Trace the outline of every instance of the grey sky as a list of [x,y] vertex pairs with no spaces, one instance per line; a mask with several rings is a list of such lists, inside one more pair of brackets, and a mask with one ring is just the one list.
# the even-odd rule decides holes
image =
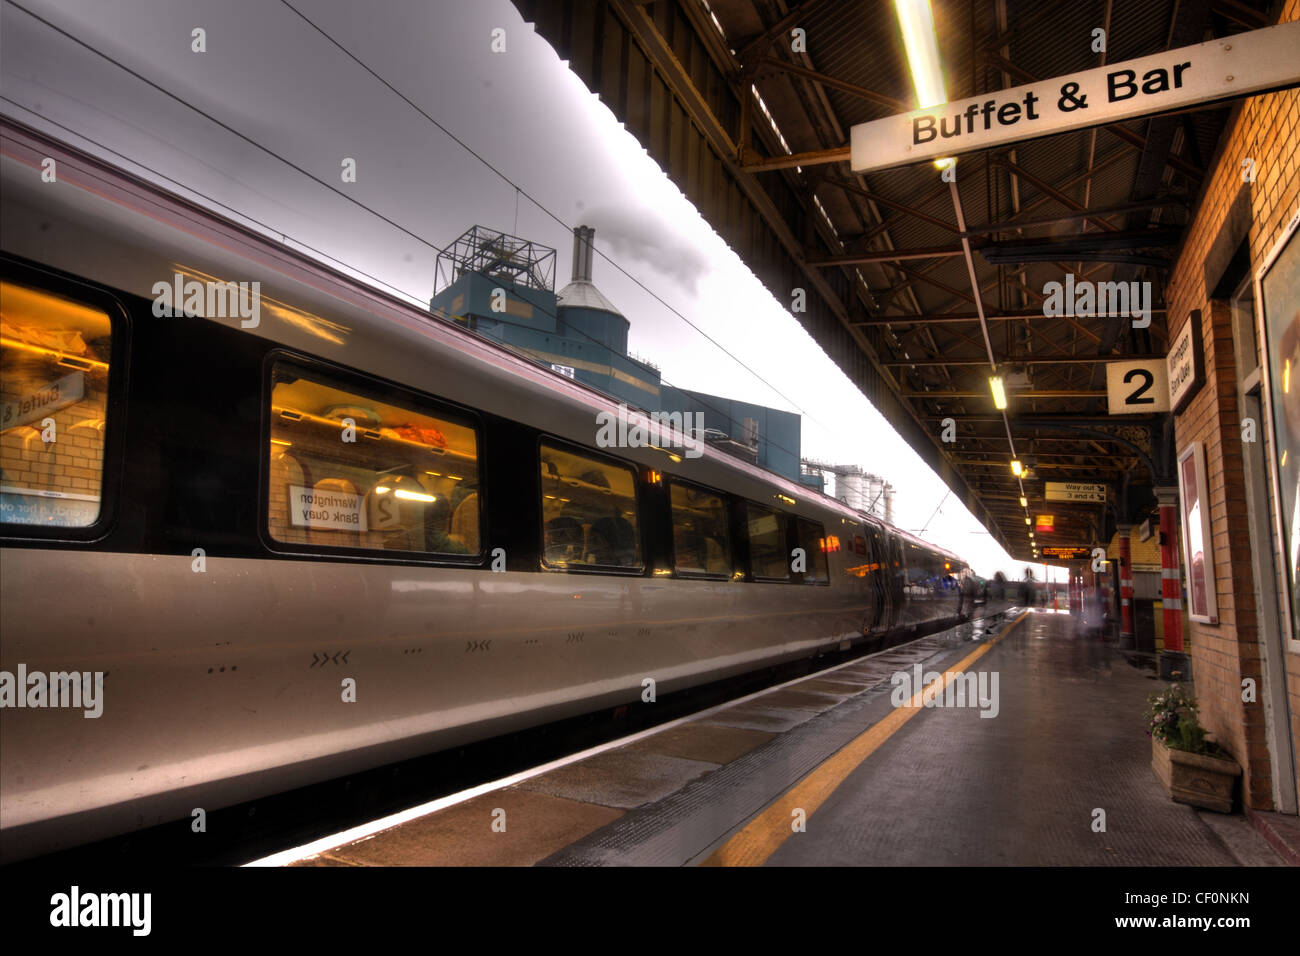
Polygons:
[[[898,487],[896,522],[915,531],[930,518],[946,489],[784,309],[768,294],[631,137],[505,0],[384,0],[372,3],[292,0],[299,10],[550,210],[561,223],[533,205],[279,2],[272,0],[20,0],[29,9],[398,224],[392,226],[5,3],[0,18],[0,80],[3,96],[395,287],[423,305],[432,291],[435,253],[475,222],[557,247],[557,285],[568,281],[572,225],[596,226],[595,284],[629,317],[631,350],[657,363],[672,384],[804,412],[803,451],[807,457],[862,464]],[[926,538],[965,556],[984,574],[1024,572],[951,497],[927,529]],[[735,355],[730,358],[599,255],[606,254]],[[105,152],[5,101],[2,110],[97,153]],[[344,185],[338,175],[345,156],[357,160],[358,182]],[[191,30],[205,29],[207,53],[191,51]],[[505,29],[506,52],[491,52],[491,31]],[[741,365],[754,369],[789,402]]]

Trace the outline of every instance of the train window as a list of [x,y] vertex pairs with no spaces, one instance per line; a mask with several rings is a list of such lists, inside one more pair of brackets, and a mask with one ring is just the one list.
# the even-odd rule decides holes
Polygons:
[[762,506],[747,504],[747,520],[753,576],[757,578],[788,580],[790,573],[789,557],[786,550],[784,530],[784,516]]
[[89,527],[100,518],[112,327],[109,315],[102,310],[19,284],[0,282],[0,523],[52,527]]
[[732,569],[726,501],[721,494],[673,481],[670,485],[675,567],[678,572],[723,576],[730,577]]
[[541,478],[544,548],[543,560],[546,567],[559,569],[590,568],[611,568],[638,571],[641,567],[633,468],[593,458],[543,443],[541,447]]
[[839,549],[840,545],[837,537],[826,535],[823,527],[820,523],[801,518],[796,521],[798,545],[806,553],[806,568],[803,574],[803,582],[810,584],[825,584],[829,582],[827,552]]
[[386,393],[382,387],[362,390],[282,360],[274,364],[271,411],[268,526],[271,536],[284,543],[406,552],[471,555],[480,554],[480,509],[477,432],[468,420],[436,411],[403,393]]
[[929,554],[917,546],[909,543],[906,561],[906,580],[908,587],[912,589],[919,595],[925,589],[933,574],[933,568],[929,559]]

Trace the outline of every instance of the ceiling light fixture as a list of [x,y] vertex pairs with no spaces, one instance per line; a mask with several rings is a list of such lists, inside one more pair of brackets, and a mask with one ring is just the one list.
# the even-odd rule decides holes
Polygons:
[[990,376],[989,381],[995,406],[999,410],[1005,410],[1007,407],[1007,402],[1004,381],[1002,376]]
[[[935,26],[929,0],[895,0],[896,12],[907,56],[918,107],[923,108],[941,105],[948,101],[939,56]],[[955,165],[956,158],[948,157],[933,160],[933,167],[943,170]]]
[[940,62],[933,16],[929,0],[895,0],[895,6],[907,56],[918,107],[923,108],[940,105],[948,101]]

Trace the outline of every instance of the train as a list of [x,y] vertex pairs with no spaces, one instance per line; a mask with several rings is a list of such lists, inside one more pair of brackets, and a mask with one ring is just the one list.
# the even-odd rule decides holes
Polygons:
[[969,619],[975,598],[970,567],[957,556],[798,483],[670,430],[634,448],[598,443],[599,422],[641,415],[599,392],[82,149],[7,117],[0,126],[0,860],[7,862],[189,818],[194,814],[606,708],[646,705],[650,686],[658,696],[829,651],[886,646]]

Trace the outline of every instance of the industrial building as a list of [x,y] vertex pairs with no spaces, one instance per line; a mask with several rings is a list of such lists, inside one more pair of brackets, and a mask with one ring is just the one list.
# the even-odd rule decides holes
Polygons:
[[629,321],[593,283],[594,229],[585,225],[574,228],[571,282],[555,293],[556,249],[476,225],[444,249],[437,258],[436,285],[429,307],[437,315],[515,349],[557,373],[598,389],[641,411],[702,415],[706,442],[792,480],[801,480],[800,415],[736,399],[675,387],[663,382],[659,367],[628,353]]

